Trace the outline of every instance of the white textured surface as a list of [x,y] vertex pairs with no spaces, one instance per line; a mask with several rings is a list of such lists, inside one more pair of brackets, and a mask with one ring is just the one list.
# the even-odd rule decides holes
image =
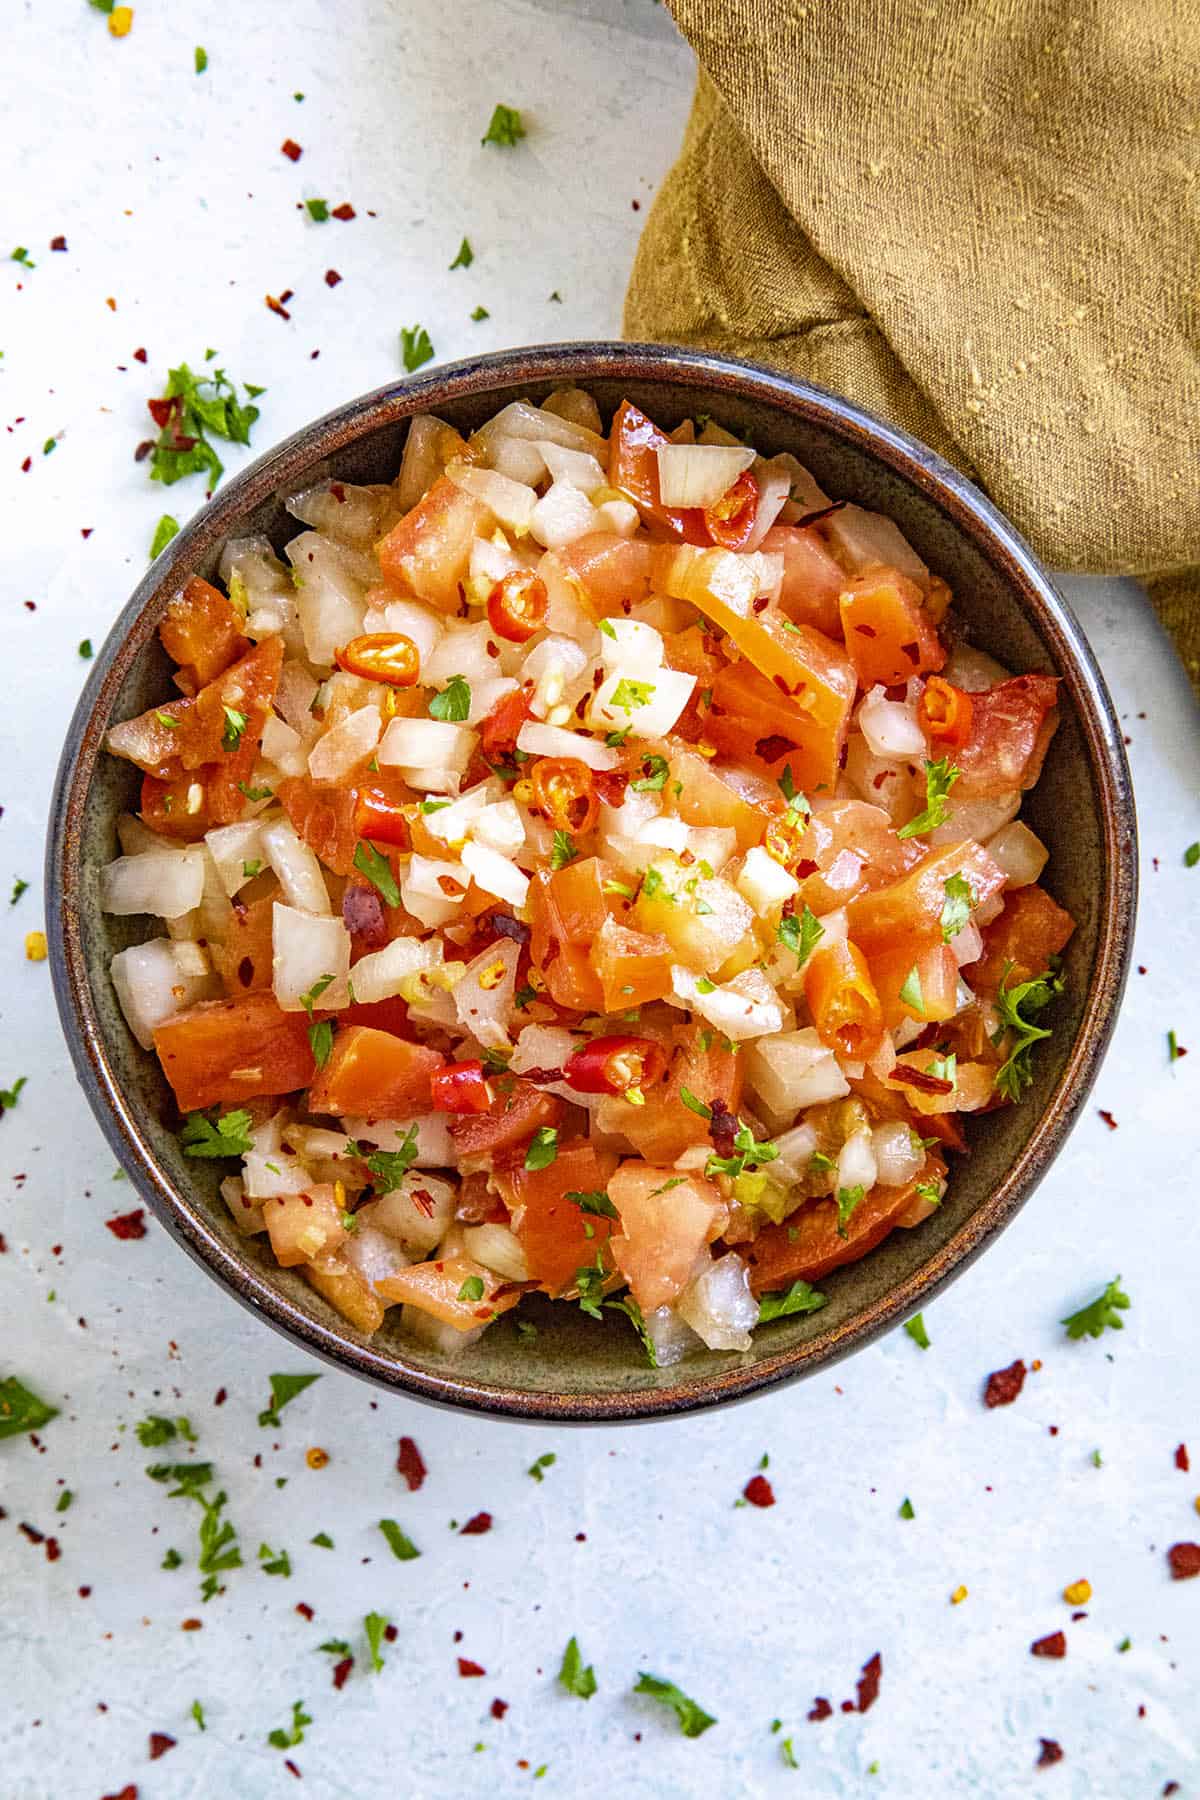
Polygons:
[[[0,272],[6,705],[0,879],[34,884],[3,921],[0,1085],[29,1076],[19,1106],[0,1123],[0,1362],[62,1405],[36,1451],[25,1438],[0,1442],[0,1790],[7,1800],[94,1800],[135,1782],[142,1800],[293,1791],[267,1735],[302,1696],[315,1721],[294,1753],[308,1796],[482,1794],[540,1792],[655,1795],[963,1795],[1156,1796],[1170,1778],[1196,1793],[1200,1585],[1168,1581],[1163,1547],[1200,1534],[1194,1151],[1200,1094],[1199,871],[1183,869],[1182,849],[1199,835],[1195,717],[1184,683],[1136,588],[1114,582],[1069,584],[1126,717],[1142,822],[1144,888],[1136,973],[1094,1102],[1050,1178],[1008,1234],[926,1315],[934,1347],[924,1355],[902,1334],[807,1385],[720,1416],[591,1434],[491,1424],[418,1409],[327,1371],[270,1432],[256,1426],[271,1369],[302,1370],[306,1361],[233,1305],[153,1227],[144,1242],[117,1243],[102,1220],[130,1203],[72,1077],[53,1017],[47,970],[22,960],[21,936],[39,921],[41,828],[62,730],[84,672],[74,646],[103,634],[139,573],[158,513],[195,507],[197,482],[162,494],[130,458],[167,365],[215,345],[234,375],[267,384],[256,448],[397,372],[397,328],[421,320],[444,360],[478,347],[613,333],[643,203],[670,160],[687,110],[691,66],[651,0],[558,6],[491,0],[222,8],[147,0],[122,44],[84,4],[9,3],[0,99],[10,157],[6,227],[38,266]],[[147,1482],[132,1424],[150,1410],[189,1413],[218,1471],[250,1562],[262,1540],[293,1554],[290,1582],[244,1568],[207,1608],[196,1603],[194,1509]],[[400,1626],[385,1672],[332,1691],[325,1636],[356,1639],[372,1606]],[[1119,1269],[1135,1302],[1122,1335],[1067,1345],[1055,1323]],[[721,1720],[697,1743],[628,1691],[640,1667],[674,1677]],[[873,1651],[883,1652],[882,1695],[870,1715],[804,1721],[815,1694],[839,1704]],[[1045,1360],[1011,1411],[984,1412],[981,1380],[1017,1355]],[[532,133],[515,154],[478,147],[496,100],[527,108]],[[601,1682],[586,1706],[551,1680],[572,1631]],[[411,1498],[392,1469],[398,1434],[417,1437],[431,1476]],[[779,1503],[770,1512],[732,1506],[765,1450]],[[312,226],[294,204],[306,194],[355,204],[355,223]],[[393,1562],[373,1527],[395,1516],[423,1549],[419,1562]],[[1073,1626],[1059,1590],[1081,1574],[1095,1585],[1087,1619]],[[1028,1643],[1062,1625],[1070,1638],[1066,1662],[1032,1660]],[[483,1506],[497,1519],[491,1536],[461,1539],[447,1528]],[[61,1539],[54,1565],[14,1529],[22,1519]],[[1034,1775],[1039,1735],[1061,1740],[1066,1760]],[[793,1735],[801,1773],[784,1769],[772,1718]],[[297,291],[289,326],[262,305],[286,286]],[[470,271],[446,271],[464,231],[477,252]],[[180,1740],[166,1758],[147,1762],[150,1730]],[[539,1486],[524,1471],[546,1450],[559,1459]],[[1191,1436],[1197,1469],[1178,1473],[1173,1447]],[[484,1664],[486,1680],[458,1679],[458,1651]],[[1194,1053],[1168,1069],[1166,1028]],[[310,1443],[331,1453],[323,1473],[304,1467]],[[288,134],[305,147],[298,167],[278,154]],[[53,1511],[60,1482],[78,1496],[65,1516]],[[192,74],[193,44],[208,47],[208,74]],[[208,1712],[203,1737],[187,1717],[194,1697]],[[337,1539],[334,1554],[307,1545],[323,1528]],[[158,1572],[170,1543],[189,1566]]]

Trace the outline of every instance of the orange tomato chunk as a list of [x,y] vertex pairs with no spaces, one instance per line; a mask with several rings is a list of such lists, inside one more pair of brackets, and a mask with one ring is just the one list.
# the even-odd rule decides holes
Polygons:
[[168,604],[158,631],[164,649],[178,666],[176,680],[182,691],[192,696],[251,648],[242,631],[242,618],[229,599],[204,579],[193,576]]
[[947,659],[936,628],[922,604],[922,593],[913,581],[894,570],[881,565],[853,579],[840,594],[839,609],[847,652],[863,687],[904,683],[912,676],[939,670]]
[[443,613],[453,614],[461,602],[460,585],[467,575],[472,541],[492,528],[495,518],[487,507],[442,474],[413,509],[397,522],[377,546],[380,566],[385,584],[397,594],[418,597]]
[[717,1189],[697,1173],[680,1179],[678,1170],[626,1160],[611,1178],[607,1190],[620,1216],[619,1234],[609,1239],[614,1262],[625,1277],[644,1315],[674,1300],[685,1287],[700,1251],[719,1234],[728,1213]]
[[[608,1239],[613,1225],[607,1217],[582,1213],[577,1202],[566,1197],[571,1193],[591,1194],[604,1192],[616,1162],[615,1154],[597,1152],[590,1143],[579,1140],[562,1145],[553,1164],[532,1172],[521,1166],[496,1176],[502,1194],[513,1215],[513,1229],[524,1250],[530,1274],[553,1297],[574,1284],[579,1267],[594,1261],[598,1250]],[[585,1221],[592,1231],[590,1238],[584,1230]]]
[[886,950],[896,938],[937,942],[941,936],[941,912],[946,902],[945,882],[955,875],[963,875],[971,888],[975,907],[1003,889],[1005,878],[1004,872],[980,845],[971,841],[936,848],[910,871],[890,884],[856,896],[848,903],[849,934],[869,957]]
[[311,1113],[381,1119],[409,1116],[431,1106],[430,1075],[445,1062],[440,1052],[372,1027],[350,1025],[336,1031],[329,1058],[310,1086],[308,1103]]
[[1040,885],[1032,884],[1006,895],[1002,913],[982,931],[984,949],[981,958],[966,968],[966,978],[975,991],[992,997],[1003,983],[1014,986],[1045,972],[1051,956],[1063,951],[1075,928],[1075,921]]
[[824,1199],[809,1203],[780,1224],[768,1224],[744,1251],[750,1266],[751,1289],[756,1295],[785,1289],[797,1279],[816,1282],[841,1265],[858,1260],[883,1241],[898,1224],[914,1200],[918,1185],[945,1178],[946,1168],[939,1154],[929,1153],[921,1170],[905,1185],[898,1187],[875,1186],[856,1206],[843,1226],[845,1237],[838,1235],[836,1200]]
[[236,1106],[256,1096],[288,1094],[308,1086],[315,1066],[303,1013],[283,1013],[270,992],[252,992],[240,998],[200,1002],[167,1020],[154,1034],[155,1048],[181,1111],[188,1112],[218,1105]]

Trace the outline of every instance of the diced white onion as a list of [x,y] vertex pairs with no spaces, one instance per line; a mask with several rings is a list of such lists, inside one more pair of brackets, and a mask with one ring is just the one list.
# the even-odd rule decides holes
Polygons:
[[600,635],[599,657],[607,672],[619,670],[638,678],[645,676],[648,671],[662,668],[665,648],[661,633],[650,624],[621,617],[612,617],[604,620]]
[[261,827],[261,839],[264,851],[289,905],[314,914],[327,914],[331,911],[330,902],[319,862],[312,850],[300,840],[290,823],[282,819]]
[[463,1242],[467,1255],[486,1268],[510,1281],[524,1281],[529,1279],[529,1270],[524,1251],[518,1239],[509,1227],[498,1223],[485,1223],[463,1228]]
[[492,469],[482,468],[459,460],[447,465],[446,474],[454,485],[488,507],[501,524],[520,532],[528,530],[538,499],[533,487]]
[[919,1146],[914,1132],[906,1122],[899,1120],[888,1120],[876,1125],[872,1132],[872,1146],[876,1167],[876,1179],[882,1186],[895,1187],[903,1186],[915,1176],[924,1162],[924,1152]]
[[401,767],[443,769],[460,775],[465,770],[476,741],[476,733],[462,724],[434,719],[396,717],[390,722],[379,745],[377,754],[380,764]]
[[520,1074],[531,1068],[555,1069],[562,1068],[584,1040],[581,1036],[562,1027],[546,1026],[535,1023],[525,1026],[518,1035],[509,1067],[512,1073]]
[[494,678],[504,672],[488,647],[490,643],[499,649],[486,621],[465,622],[453,621],[444,631],[438,643],[423,666],[421,680],[427,686],[444,687],[456,676],[461,676],[469,684]]
[[735,1042],[756,1039],[782,1030],[783,1013],[775,992],[760,969],[748,969],[722,986],[714,986],[681,966],[671,967],[673,994],[689,1009],[699,1013],[709,1024]]
[[521,728],[517,738],[517,748],[531,756],[562,757],[575,758],[594,770],[604,771],[614,768],[619,760],[617,752],[597,740],[564,728],[534,721],[527,721]]
[[368,1142],[380,1149],[396,1151],[408,1142],[410,1129],[416,1127],[414,1168],[446,1168],[454,1165],[456,1155],[449,1129],[449,1116],[431,1112],[417,1119],[379,1120],[356,1117],[345,1117],[341,1122],[347,1137],[357,1142]]
[[1006,873],[1008,889],[1020,888],[1037,882],[1049,858],[1049,851],[1036,834],[1019,820],[1014,820],[988,839],[986,846],[989,854]]
[[350,712],[319,739],[309,754],[308,763],[309,774],[315,782],[330,784],[339,782],[361,762],[366,760],[377,746],[382,723],[379,707],[372,705],[364,705]]
[[[437,860],[413,854],[400,882],[401,899],[406,909],[430,929],[446,923],[457,915],[469,883],[469,875],[461,862]],[[449,895],[441,883],[442,879],[454,885]]]
[[509,938],[500,938],[470,961],[452,994],[461,1027],[486,1048],[506,1050],[512,1046],[507,1026],[512,1010],[520,946]]
[[361,632],[364,609],[365,582],[351,574],[350,561],[352,553],[309,530],[287,544],[286,553],[299,579],[296,605],[309,661],[325,669],[333,665],[337,649]]
[[261,752],[265,761],[276,766],[285,776],[298,777],[304,773],[306,762],[302,738],[296,730],[275,714],[270,713],[265,723],[261,743]]
[[926,741],[917,717],[916,708],[904,702],[890,701],[883,686],[874,686],[858,710],[857,723],[872,753],[877,756],[887,758],[925,757]]
[[547,474],[545,462],[537,442],[510,434],[497,434],[489,439],[486,449],[486,459],[489,466],[512,479],[535,487]]
[[875,1184],[878,1177],[871,1130],[864,1127],[850,1135],[843,1145],[838,1157],[837,1185],[839,1189],[862,1188],[866,1194]]
[[332,539],[360,551],[369,550],[380,534],[380,521],[388,488],[378,489],[327,480],[316,484],[291,497],[285,502],[286,510],[296,519]]
[[1009,678],[1011,672],[985,652],[965,642],[959,641],[953,645],[942,673],[945,680],[967,692],[981,692],[998,685]]
[[112,957],[110,973],[124,1017],[138,1043],[145,1049],[152,1048],[154,1031],[169,1018],[200,1000],[211,997],[218,987],[206,952],[195,944],[160,938],[126,948]]
[[988,846],[990,855],[990,842],[999,831],[1015,817],[1020,807],[1022,795],[1018,789],[1009,793],[993,797],[968,798],[955,802],[952,791],[946,821],[926,835],[932,845],[961,842],[970,838]]
[[633,538],[641,522],[637,507],[630,502],[622,499],[608,499],[595,507],[596,530],[612,531],[624,538]]
[[370,611],[364,618],[364,630],[373,632],[382,631],[396,632],[408,637],[417,649],[422,676],[442,633],[442,623],[428,607],[416,601],[390,599],[382,609]]
[[755,450],[740,446],[670,444],[658,446],[656,453],[661,501],[665,506],[688,508],[712,506],[723,496],[739,477],[755,460]]
[[547,440],[542,440],[536,445],[554,482],[562,481],[577,488],[585,494],[590,495],[606,484],[606,472],[595,457],[589,453],[567,448]]
[[124,916],[147,913],[170,919],[178,918],[199,906],[204,890],[207,854],[203,846],[191,846],[184,850],[156,850],[117,859],[100,870],[99,880],[101,909],[109,913]]
[[467,1330],[461,1330],[422,1308],[407,1302],[400,1307],[400,1324],[403,1335],[449,1362],[460,1359],[476,1344],[488,1328],[487,1323]]
[[772,1144],[779,1154],[771,1166],[772,1175],[784,1183],[797,1184],[808,1172],[811,1159],[818,1147],[815,1127],[805,1121],[773,1139]]
[[665,1305],[644,1315],[645,1331],[655,1350],[656,1363],[659,1368],[666,1368],[678,1363],[700,1346],[701,1340],[670,1306]]
[[519,683],[511,677],[498,676],[484,680],[477,680],[471,684],[471,700],[467,723],[472,726],[478,725],[492,712],[500,700],[517,689]]
[[752,552],[759,548],[767,532],[777,521],[792,492],[794,481],[795,458],[781,455],[769,460],[757,459],[755,471],[759,486],[759,496],[754,522],[744,548]]
[[423,824],[430,835],[446,845],[456,845],[463,841],[487,807],[493,795],[493,784],[490,780],[479,784],[463,793],[455,800],[423,815]]
[[537,501],[530,516],[529,529],[534,539],[548,549],[560,548],[596,529],[596,512],[587,497],[576,487],[565,481],[556,481]]
[[977,960],[982,953],[983,945],[982,934],[972,918],[948,941],[959,967],[965,966]]
[[220,1182],[220,1192],[229,1210],[235,1226],[242,1235],[253,1235],[266,1230],[262,1207],[246,1197],[243,1178],[231,1175]]
[[341,917],[318,916],[275,901],[272,914],[273,988],[279,1007],[285,1011],[303,1011],[302,1000],[327,974],[334,977],[315,1003],[326,1008],[346,1004],[345,979],[349,969],[350,937]]
[[751,1294],[748,1267],[739,1255],[731,1251],[714,1260],[706,1250],[704,1267],[693,1277],[676,1302],[676,1312],[697,1334],[709,1349],[745,1351],[751,1348],[751,1333],[758,1320],[758,1303]]
[[469,872],[478,887],[518,908],[524,905],[530,884],[529,879],[508,857],[480,842],[467,842],[461,853],[462,866]]
[[585,689],[585,674],[589,661],[587,653],[569,637],[553,634],[541,640],[527,655],[522,672],[523,683],[533,681],[534,687],[530,702],[531,709],[536,716],[543,718],[561,704],[572,707]]
[[231,898],[255,875],[246,873],[246,864],[252,869],[264,861],[260,822],[253,820],[209,830],[204,839],[211,856],[224,892]]
[[799,885],[795,878],[760,846],[753,846],[746,854],[740,871],[736,878],[737,889],[760,916],[764,918],[799,891]]
[[[687,704],[696,685],[696,676],[668,668],[657,668],[648,672],[654,679],[635,678],[618,670],[610,674],[595,693],[588,711],[589,724],[606,731],[629,729],[632,737],[646,739],[665,737],[676,723]],[[613,703],[623,683],[627,684],[619,706]],[[636,679],[640,684],[631,697],[628,683]]]
[[[376,1226],[397,1238],[409,1249],[425,1253],[437,1247],[452,1222],[456,1190],[452,1183],[421,1171],[406,1173],[400,1187],[381,1196],[373,1220]],[[374,1141],[370,1127],[366,1135]]]
[[844,566],[857,574],[872,566],[882,564],[893,568],[927,589],[930,571],[891,518],[853,505],[847,505],[829,516],[824,525],[828,536]]
[[412,937],[397,937],[382,949],[362,957],[353,967],[351,982],[356,1000],[367,1005],[401,994],[406,979],[422,970],[435,967],[442,962],[444,953],[441,941],[434,939],[425,940]]
[[519,808],[513,800],[506,799],[486,807],[477,818],[472,828],[472,836],[477,844],[508,857],[514,857],[525,842],[526,828]]
[[414,1260],[394,1237],[375,1226],[372,1221],[377,1203],[373,1203],[356,1213],[357,1229],[348,1235],[343,1251],[346,1262],[374,1289],[376,1283],[397,1274]]
[[834,1053],[823,1044],[814,1028],[809,1027],[756,1041],[747,1052],[747,1079],[769,1111],[777,1116],[795,1113],[805,1107],[846,1096],[850,1089],[838,1066]]
[[543,440],[590,453],[604,460],[607,456],[607,446],[598,434],[553,413],[534,406],[526,401],[515,401],[505,407],[482,427],[476,435],[476,442],[488,448],[500,437],[516,437],[537,443]]

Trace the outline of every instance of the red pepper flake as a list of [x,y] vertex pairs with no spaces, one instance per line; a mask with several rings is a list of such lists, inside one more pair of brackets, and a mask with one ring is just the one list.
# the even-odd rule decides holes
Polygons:
[[92,1590],[91,1585],[82,1585],[77,1589],[79,1597],[86,1598],[90,1597]]
[[43,1543],[46,1535],[28,1523],[22,1522],[18,1527],[22,1534],[34,1545]]
[[1200,1544],[1192,1542],[1179,1542],[1170,1547],[1167,1554],[1171,1572],[1173,1579],[1180,1580],[1193,1578],[1200,1575]]
[[769,1480],[761,1474],[756,1474],[747,1483],[743,1491],[743,1498],[752,1505],[763,1509],[775,1505],[775,1497]]
[[148,360],[147,352],[144,347],[138,347],[132,354],[134,359],[140,363],[146,364]]
[[312,1606],[307,1603],[301,1602],[296,1604],[295,1611],[306,1620],[311,1622],[314,1617],[314,1610]]
[[879,1696],[882,1671],[882,1660],[881,1653],[875,1652],[863,1666],[857,1685],[857,1706],[852,1709],[862,1713],[867,1712]]
[[302,147],[289,137],[285,139],[281,147],[282,153],[292,161],[297,162],[302,154]]
[[101,1800],[138,1800],[138,1787],[134,1784],[128,1784],[117,1793],[103,1796]]
[[286,321],[290,319],[290,315],[280,300],[269,294],[265,298],[265,303],[268,308]]
[[1064,1753],[1060,1744],[1055,1739],[1039,1738],[1040,1748],[1035,1767],[1046,1767],[1051,1766],[1063,1760]]
[[806,1716],[808,1720],[818,1722],[832,1716],[833,1708],[828,1698],[817,1696],[812,1708]]
[[168,1751],[176,1746],[176,1740],[168,1734],[160,1732],[152,1732],[149,1737],[149,1752],[150,1760],[156,1760]]
[[32,465],[32,458],[27,456],[21,464],[21,468],[22,472],[30,472]]
[[302,1779],[301,1771],[292,1759],[286,1758],[283,1766],[297,1779]]
[[49,247],[52,252],[66,252],[68,247],[66,238],[62,235],[58,235],[50,240]]
[[1184,1472],[1188,1472],[1190,1468],[1190,1463],[1186,1443],[1180,1443],[1177,1447],[1174,1454],[1174,1464],[1177,1469]]
[[353,1667],[354,1660],[352,1656],[347,1656],[339,1661],[333,1668],[332,1678],[335,1689],[340,1690],[344,1685]]
[[992,1373],[988,1377],[984,1393],[984,1403],[986,1407],[993,1408],[1012,1404],[1022,1391],[1027,1371],[1023,1359],[1018,1359],[1006,1368]]
[[342,203],[331,210],[331,217],[343,222],[348,222],[354,219],[356,215],[353,206],[348,203]]
[[468,1520],[461,1528],[460,1535],[482,1535],[491,1530],[493,1522],[492,1514],[486,1511],[481,1511]]
[[427,1468],[415,1441],[410,1437],[400,1437],[396,1462],[397,1472],[402,1476],[411,1492],[418,1491],[426,1479]]
[[181,1622],[181,1630],[186,1631],[195,1631],[203,1628],[203,1621],[198,1618],[191,1617]]
[[227,1398],[227,1389],[223,1386],[218,1389],[213,1402],[214,1406],[219,1406],[224,1404]]
[[331,268],[326,271],[324,278],[325,282],[328,287],[332,288],[339,284],[343,278],[336,269]]
[[502,1720],[509,1709],[509,1703],[500,1698],[494,1698],[490,1707],[490,1713],[492,1717],[498,1720]]
[[1099,1115],[1109,1129],[1115,1131],[1118,1127],[1118,1123],[1110,1110],[1102,1109],[1098,1109]]
[[124,1241],[140,1239],[146,1235],[145,1216],[144,1209],[138,1208],[126,1214],[116,1216],[105,1221],[106,1226],[115,1237]]
[[389,1643],[393,1643],[397,1641],[398,1637],[398,1628],[392,1624],[387,1624],[384,1629],[384,1639]]
[[458,1672],[461,1678],[482,1677],[487,1673],[483,1666],[472,1660],[459,1656],[457,1660]]
[[1058,1630],[1032,1643],[1030,1648],[1032,1656],[1045,1658],[1060,1659],[1065,1658],[1067,1651],[1067,1641],[1063,1631]]
[[45,1553],[48,1561],[54,1562],[60,1559],[61,1549],[59,1542],[55,1536],[48,1536],[45,1542]]

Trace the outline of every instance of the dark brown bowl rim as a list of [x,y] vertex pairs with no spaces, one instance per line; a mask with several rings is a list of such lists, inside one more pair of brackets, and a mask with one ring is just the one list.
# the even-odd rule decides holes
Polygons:
[[[1120,726],[1094,655],[1070,609],[1018,533],[967,478],[908,434],[837,396],[761,365],[697,351],[646,344],[595,341],[515,349],[463,361],[379,388],[305,427],[238,474],[187,524],[141,580],[98,654],[71,720],[51,801],[46,856],[47,927],[55,998],[76,1074],[112,1149],[142,1198],[174,1239],[239,1301],[305,1350],[381,1386],[432,1403],[493,1416],[570,1423],[624,1422],[699,1411],[765,1392],[817,1371],[873,1341],[944,1289],[1013,1218],[1055,1159],[1087,1098],[1110,1039],[1131,956],[1137,890],[1136,815]],[[606,379],[704,386],[820,424],[920,488],[999,570],[1066,676],[1100,799],[1104,840],[1099,941],[1076,1042],[1031,1137],[999,1186],[928,1263],[853,1318],[785,1351],[698,1381],[679,1380],[648,1391],[587,1393],[529,1391],[474,1382],[468,1373],[443,1376],[383,1355],[309,1316],[232,1251],[162,1170],[110,1062],[91,994],[80,929],[81,865],[76,853],[89,786],[114,698],[157,623],[158,609],[183,576],[254,507],[369,431],[452,400],[479,396],[499,386]]]

